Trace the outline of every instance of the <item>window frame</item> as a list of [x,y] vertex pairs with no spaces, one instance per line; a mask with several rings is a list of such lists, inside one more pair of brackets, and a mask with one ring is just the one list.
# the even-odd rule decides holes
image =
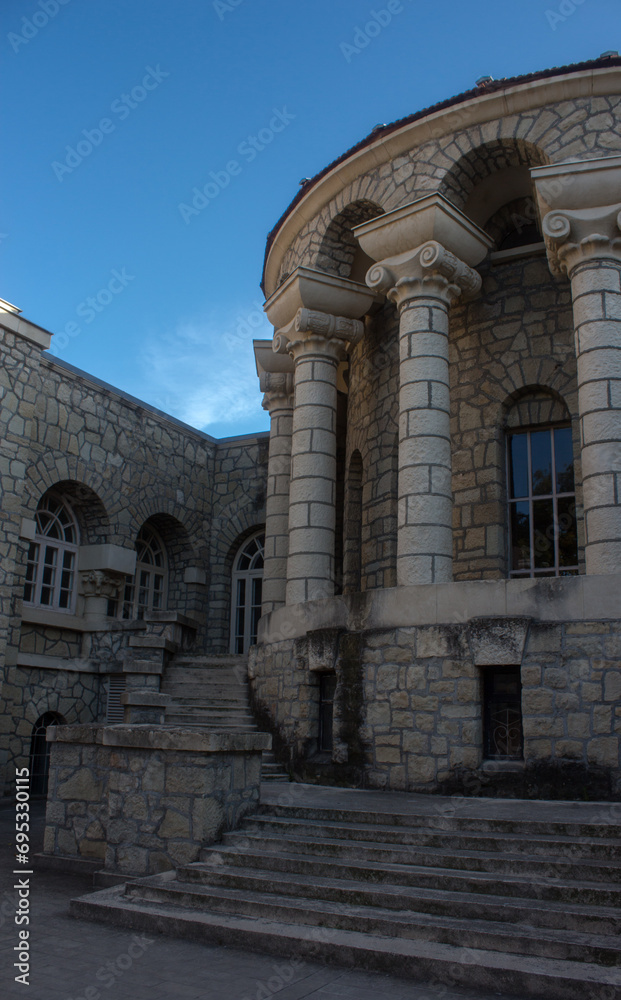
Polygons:
[[[575,505],[576,497],[575,468],[575,457],[573,453],[573,430],[570,420],[543,424],[535,424],[522,427],[505,428],[505,459],[507,526],[507,574],[509,579],[528,579],[555,578],[578,575],[580,571]],[[552,502],[553,531],[552,544],[554,556],[553,565],[538,568],[535,564],[537,548],[535,540],[535,520],[533,506],[534,502],[548,500]],[[551,439],[551,493],[533,494],[532,457],[531,435],[547,430]],[[559,528],[558,500],[573,500],[574,510],[574,523],[576,527],[576,563],[566,566],[560,565]],[[529,567],[525,569],[513,569],[514,550],[512,516],[512,508],[518,504],[528,502],[529,514]],[[569,429],[572,443],[572,465],[573,491],[557,491],[556,454],[554,431]],[[518,436],[525,436],[527,445],[527,464],[528,494],[520,497],[512,497],[511,439]]]
[[[265,547],[265,531],[262,529],[255,532],[242,543],[235,556],[231,578],[231,604],[229,649],[233,655],[246,655],[250,646],[256,643],[256,632],[261,613]],[[248,555],[248,550],[254,543],[257,547],[250,559],[250,565],[242,569],[239,565],[243,558]],[[240,602],[240,595],[243,590],[243,598]],[[254,565],[260,560],[261,566]]]
[[[42,608],[65,614],[74,614],[77,594],[78,554],[80,539],[79,526],[73,510],[65,498],[55,493],[47,493],[41,499],[35,513],[36,533],[30,543],[26,559],[26,576],[24,582],[24,606]],[[64,537],[55,538],[47,533],[56,525]],[[51,600],[42,601],[43,590],[51,592]],[[43,524],[43,514],[50,515],[47,524]],[[73,541],[67,540],[68,528],[73,536]],[[64,586],[65,574],[69,574],[69,584]],[[63,594],[67,594],[66,603],[62,603]],[[66,516],[63,520],[58,514],[62,511]],[[53,561],[48,561],[48,555],[53,553]],[[30,587],[30,597],[26,595]]]
[[[167,606],[169,579],[169,566],[166,546],[156,529],[149,524],[143,524],[138,533],[135,544],[137,554],[136,567],[133,576],[126,575],[120,615],[124,620],[143,620],[146,614],[165,610]],[[154,561],[147,561],[140,556],[149,553]],[[156,579],[161,582],[161,587],[155,588]],[[159,601],[154,601],[154,594],[158,595]],[[157,557],[161,557],[161,565],[157,563]],[[142,596],[146,594],[146,600]]]

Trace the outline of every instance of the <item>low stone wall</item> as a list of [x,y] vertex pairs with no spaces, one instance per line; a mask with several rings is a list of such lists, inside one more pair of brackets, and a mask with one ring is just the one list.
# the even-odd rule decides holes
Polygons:
[[[334,780],[342,779],[344,765],[350,764],[350,780],[372,787],[416,791],[459,791],[468,794],[513,794],[544,797],[613,797],[621,792],[621,619],[558,620],[557,614],[567,609],[566,595],[569,587],[537,587],[544,611],[554,620],[542,621],[528,615],[471,617],[466,621],[352,629],[328,627],[303,636],[257,645],[251,652],[249,668],[253,701],[264,722],[268,721],[291,765],[308,779],[314,754],[322,781],[329,777],[330,767],[318,754],[320,672],[336,673],[331,764]],[[520,667],[524,762],[485,761],[484,749],[484,678],[487,668]],[[400,613],[397,590],[391,616]],[[309,614],[309,606],[298,606],[294,611]],[[411,617],[421,615],[421,608],[414,606]]]
[[51,753],[44,854],[100,862],[107,872],[137,876],[155,873],[197,860],[202,846],[217,841],[225,831],[235,829],[245,814],[259,803],[261,752],[272,744],[267,734],[210,733],[165,727],[88,725],[55,727],[48,730]]

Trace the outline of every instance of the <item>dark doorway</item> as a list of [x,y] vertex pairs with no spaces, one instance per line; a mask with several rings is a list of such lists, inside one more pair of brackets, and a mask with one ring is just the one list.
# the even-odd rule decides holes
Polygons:
[[335,674],[326,673],[320,675],[319,700],[319,750],[322,752],[331,752],[333,748],[333,712],[334,698],[337,678]]
[[50,747],[46,740],[47,727],[64,724],[64,719],[56,712],[47,712],[35,722],[32,732],[30,751],[30,787],[31,795],[45,796],[47,792],[49,772],[49,761]]
[[523,756],[523,746],[520,668],[516,666],[488,668],[484,674],[484,752],[486,759],[497,760],[521,760]]

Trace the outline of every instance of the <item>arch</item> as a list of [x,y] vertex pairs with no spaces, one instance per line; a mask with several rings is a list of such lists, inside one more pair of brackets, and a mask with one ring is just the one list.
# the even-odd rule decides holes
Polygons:
[[80,542],[80,533],[76,517],[72,509],[60,493],[50,490],[41,498],[35,514],[36,530],[34,539],[30,543],[27,556],[23,598],[25,604],[67,612],[74,611],[77,590],[76,583],[78,550]]
[[314,263],[317,268],[361,283],[365,282],[366,273],[374,262],[361,248],[352,231],[355,226],[384,214],[384,209],[374,202],[363,199],[350,204],[342,210],[331,220],[322,238]]
[[343,593],[348,594],[360,592],[362,588],[362,549],[363,463],[360,451],[356,449],[351,455],[348,470],[346,488],[343,542]]
[[122,612],[124,618],[143,618],[145,613],[169,609],[187,611],[184,577],[185,567],[196,563],[195,552],[186,528],[179,520],[169,514],[160,512],[150,515],[140,526],[135,538],[138,560],[134,577],[127,577]]
[[507,429],[554,423],[571,422],[571,414],[563,396],[557,391],[549,387],[538,385],[530,385],[514,392],[506,399],[503,405],[503,426]]
[[47,729],[49,726],[66,724],[66,720],[58,712],[47,711],[39,717],[33,726],[31,735],[30,750],[30,791],[33,796],[38,795],[44,796],[47,792],[49,773],[50,746],[46,738]]
[[256,643],[258,623],[261,616],[265,534],[263,528],[246,537],[237,548],[233,562],[231,584],[231,612],[230,649],[231,653],[242,655],[247,653],[250,646]]
[[527,199],[535,209],[534,188],[530,173],[531,168],[549,163],[549,158],[538,146],[523,139],[511,138],[499,138],[475,147],[458,159],[445,174],[437,190],[483,229],[496,213],[516,200]]

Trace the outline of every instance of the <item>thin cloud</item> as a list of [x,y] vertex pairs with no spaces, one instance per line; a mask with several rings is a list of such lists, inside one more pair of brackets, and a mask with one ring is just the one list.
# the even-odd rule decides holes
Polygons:
[[239,425],[239,433],[255,430],[262,414],[261,400],[252,349],[252,335],[242,339],[231,334],[234,324],[215,323],[212,319],[206,322],[187,321],[179,323],[175,330],[149,339],[141,351],[142,393],[149,402],[185,422],[207,432],[212,424]]

